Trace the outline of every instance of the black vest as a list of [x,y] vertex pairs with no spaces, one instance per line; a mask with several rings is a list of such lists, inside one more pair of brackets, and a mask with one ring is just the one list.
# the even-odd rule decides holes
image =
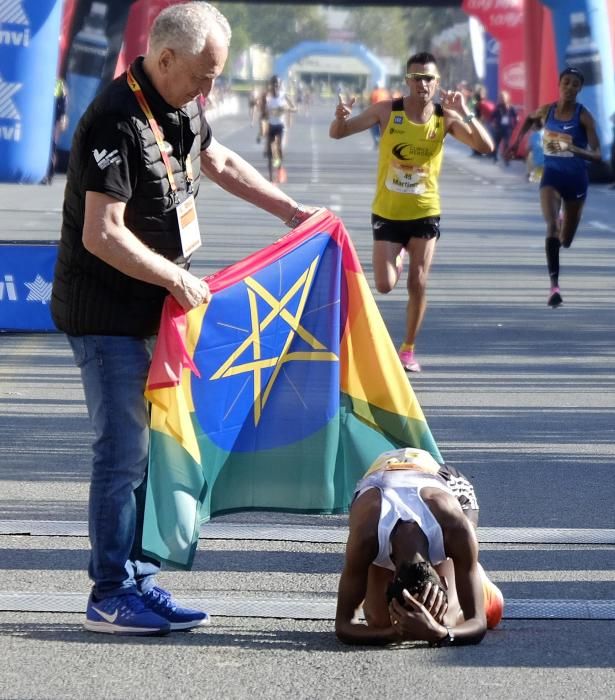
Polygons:
[[[71,148],[64,202],[62,229],[52,291],[51,311],[54,322],[59,329],[70,335],[100,334],[145,337],[157,333],[166,289],[125,275],[85,250],[82,241],[86,192],[82,183],[87,160],[91,157],[90,129],[100,120],[111,118],[127,122],[134,131],[140,151],[139,162],[130,163],[134,186],[132,198],[126,204],[124,223],[146,246],[185,268],[188,263],[182,256],[175,202],[161,153],[148,122],[127,82],[124,74],[111,83],[92,103],[78,124]],[[168,105],[154,89],[142,68],[142,59],[137,59],[132,70],[164,135],[164,140],[173,147],[170,158],[180,201],[187,197],[185,168],[178,158],[190,153],[194,179],[193,186],[195,196],[199,188],[202,117],[196,101],[179,110]]]

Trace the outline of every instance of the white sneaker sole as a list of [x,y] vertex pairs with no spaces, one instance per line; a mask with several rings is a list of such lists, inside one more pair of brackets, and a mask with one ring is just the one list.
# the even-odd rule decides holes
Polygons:
[[160,636],[168,634],[173,627],[165,628],[132,627],[116,625],[105,621],[95,621],[86,619],[83,625],[86,630],[99,633],[126,635],[153,636]]
[[174,623],[170,621],[171,631],[176,631],[187,630],[201,626],[205,626],[209,625],[211,620],[209,616],[208,616],[202,620],[182,623],[178,622]]

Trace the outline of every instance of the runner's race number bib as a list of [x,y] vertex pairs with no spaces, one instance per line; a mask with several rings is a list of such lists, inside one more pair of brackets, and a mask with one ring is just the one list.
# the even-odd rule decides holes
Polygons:
[[415,166],[393,159],[390,163],[385,183],[388,190],[403,194],[420,195],[426,193],[426,186],[425,182],[428,176],[428,171],[424,168],[420,166]]

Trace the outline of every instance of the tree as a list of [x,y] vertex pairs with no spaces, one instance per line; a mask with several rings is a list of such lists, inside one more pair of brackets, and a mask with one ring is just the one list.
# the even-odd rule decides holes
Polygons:
[[459,8],[434,8],[416,7],[403,10],[408,31],[409,42],[407,47],[409,51],[431,51],[431,39],[445,29],[457,23],[467,21],[467,15]]
[[379,8],[373,7],[349,9],[349,27],[356,35],[356,40],[377,55],[386,56],[402,57],[408,52],[408,31],[406,17],[402,8],[394,7]]
[[227,2],[218,2],[217,6],[228,18],[233,30],[233,47],[233,51],[241,51],[251,44],[259,44],[269,48],[275,54],[284,52],[301,41],[309,40],[316,41],[326,40],[327,28],[325,18],[318,6],[271,4],[254,4]]

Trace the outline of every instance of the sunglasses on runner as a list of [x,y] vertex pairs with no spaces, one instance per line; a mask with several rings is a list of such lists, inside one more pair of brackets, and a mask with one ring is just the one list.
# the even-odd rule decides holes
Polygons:
[[420,81],[424,81],[428,83],[438,79],[440,76],[436,74],[424,73],[413,72],[406,74],[406,78],[419,82]]

